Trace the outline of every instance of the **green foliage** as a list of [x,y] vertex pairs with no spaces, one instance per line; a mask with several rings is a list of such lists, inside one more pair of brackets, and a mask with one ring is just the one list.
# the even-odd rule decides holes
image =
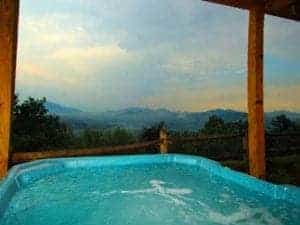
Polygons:
[[204,126],[200,131],[201,134],[210,135],[216,135],[243,134],[245,131],[247,127],[247,123],[240,120],[236,122],[231,122],[225,123],[223,119],[217,116],[213,115],[214,116],[209,117],[209,119],[205,124]]
[[248,125],[247,121],[242,121],[241,120],[234,122],[230,122],[226,123],[226,129],[228,134],[244,134],[246,132]]
[[[242,138],[240,137],[229,139],[222,139],[212,140],[190,143],[182,143],[175,141],[175,143],[171,145],[171,152],[180,153],[185,153],[198,155],[218,160],[229,159],[243,159],[244,155],[244,152],[242,144]],[[211,116],[202,129],[198,132],[184,131],[186,132],[172,132],[171,134],[173,138],[179,140],[182,138],[187,137],[221,135],[243,135],[247,126],[247,123],[242,121],[232,122],[225,123],[222,118],[215,116]]]
[[122,145],[134,143],[136,140],[134,139],[136,139],[132,133],[127,130],[123,128],[119,128],[119,127],[108,131],[107,133],[108,139],[106,139],[106,143],[108,144],[115,145]]
[[[284,156],[276,157],[271,157],[267,162],[267,180],[274,183],[281,184],[287,184],[300,185],[300,173],[299,175],[300,167],[300,158],[299,154]],[[225,161],[221,161],[222,165],[223,165],[230,168],[244,172],[248,173],[248,162],[244,160],[245,161],[239,160],[227,160]]]
[[208,118],[210,119],[205,123],[204,127],[201,131],[201,133],[208,135],[224,134],[227,133],[227,129],[225,123],[222,118],[217,117],[217,116],[214,115]]
[[118,128],[106,129],[96,129],[98,130],[91,129],[87,129],[82,132],[76,139],[76,148],[91,148],[105,146],[107,146],[122,145],[135,143],[136,139],[132,133],[125,129],[117,127]]
[[285,116],[287,115],[282,114],[272,119],[271,123],[272,127],[271,132],[274,133],[282,133],[291,131],[295,131],[296,129],[296,123],[291,121],[290,119]]
[[60,121],[59,117],[52,115],[50,115],[44,105],[46,101],[46,98],[39,99],[29,98],[22,103],[20,103],[17,96],[14,98],[13,110],[12,133],[12,141],[13,151],[31,151],[64,148],[69,146],[72,140],[73,135],[71,130],[64,123]]
[[135,136],[127,130],[122,128],[100,129],[95,130],[91,129],[87,129],[75,136],[71,128],[61,121],[59,117],[54,115],[49,114],[45,106],[46,98],[39,99],[29,98],[24,101],[25,102],[20,103],[16,95],[13,107],[12,138],[13,151],[32,151],[49,150],[71,148],[90,148],[104,146],[109,146],[129,144],[134,143],[136,140]]
[[[131,144],[137,142],[149,141],[158,139],[160,129],[166,125],[163,121],[152,126],[144,128],[139,135],[135,134],[124,128],[119,127],[106,129],[86,129],[80,132],[74,132],[57,116],[49,114],[45,106],[46,98],[39,99],[29,98],[20,103],[16,95],[13,107],[12,140],[13,151],[31,151],[50,150],[72,148],[90,148]],[[238,137],[229,139],[221,139],[197,142],[181,143],[179,140],[185,137],[191,137],[217,135],[233,135],[237,134],[244,135],[248,123],[244,121],[226,122],[221,118],[214,115],[210,117],[202,129],[198,131],[175,131],[169,130],[169,134],[172,138],[173,142],[169,147],[169,152],[199,155],[217,160],[224,160],[228,159],[235,160],[242,160],[245,155],[242,143],[242,138]],[[267,157],[281,155],[296,154],[299,144],[299,140],[298,136],[276,136],[266,135]],[[284,115],[280,115],[272,120],[272,128],[269,133],[287,133],[291,131],[299,131],[300,125],[291,121]],[[141,150],[141,152],[150,153],[158,152],[156,147],[150,147]]]
[[90,129],[85,129],[82,134],[76,139],[79,140],[78,147],[89,148],[97,147],[103,145],[103,131]]
[[155,140],[159,138],[159,132],[164,126],[165,128],[165,124],[162,120],[162,122],[155,124],[152,126],[143,128],[143,129],[140,136],[141,141],[148,141]]

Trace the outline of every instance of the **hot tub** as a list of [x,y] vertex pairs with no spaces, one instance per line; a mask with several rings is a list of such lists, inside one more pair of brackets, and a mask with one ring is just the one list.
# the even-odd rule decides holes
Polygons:
[[228,224],[270,224],[274,225],[287,224],[300,224],[300,189],[293,186],[280,186],[261,181],[244,174],[230,170],[213,161],[199,157],[171,154],[169,155],[153,155],[77,158],[41,160],[16,166],[11,169],[7,177],[0,186],[0,225],[7,225],[139,225],[166,225],[203,224],[207,225]]

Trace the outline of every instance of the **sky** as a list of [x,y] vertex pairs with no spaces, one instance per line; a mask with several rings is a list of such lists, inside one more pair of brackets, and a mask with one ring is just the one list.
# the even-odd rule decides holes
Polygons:
[[[247,50],[248,12],[197,0],[28,0],[21,0],[16,91],[22,99],[29,96],[38,97],[45,97],[50,101],[92,112],[111,110],[133,107],[165,108],[178,111],[201,111],[218,108],[225,108],[246,111],[247,107],[247,69]],[[264,65],[265,111],[280,110],[300,111],[300,23],[276,17],[265,16],[265,60]]]

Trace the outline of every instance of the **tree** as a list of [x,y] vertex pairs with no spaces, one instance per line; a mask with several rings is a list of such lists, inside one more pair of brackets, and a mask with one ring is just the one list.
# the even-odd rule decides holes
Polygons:
[[295,130],[296,124],[290,120],[290,119],[285,116],[287,115],[282,114],[272,119],[271,123],[272,127],[271,132],[276,133],[281,133],[292,130]]
[[135,142],[135,138],[133,134],[129,131],[123,128],[117,127],[113,128],[112,128],[104,130],[103,135],[102,145],[109,146],[120,145],[131,144]]
[[203,128],[201,129],[201,133],[208,135],[225,134],[227,131],[226,125],[223,119],[215,115],[211,116],[210,116],[208,120],[205,124]]
[[49,114],[45,106],[46,98],[39,99],[35,99],[30,97],[26,100],[20,104],[17,95],[14,100],[13,109],[12,134],[12,145],[14,151],[31,151],[53,149],[69,147],[72,141],[73,135],[72,131],[62,122],[61,122],[59,117]]
[[103,129],[85,129],[76,139],[77,143],[76,147],[83,148],[92,148],[104,146],[109,146],[120,145],[131,144],[135,142],[136,140],[133,134],[129,131],[123,128],[115,127],[117,128]]
[[86,148],[91,148],[98,147],[103,145],[103,137],[104,135],[102,130],[85,129],[81,135],[77,138],[82,141],[81,142],[79,146],[79,147]]
[[143,128],[143,130],[141,134],[141,138],[139,138],[143,141],[148,141],[155,140],[159,138],[159,132],[165,125],[165,123],[163,121],[150,127],[147,127]]
[[244,134],[246,132],[248,125],[247,121],[237,120],[239,121],[231,122],[226,123],[226,125],[227,129],[226,129],[229,134],[237,135],[240,134]]

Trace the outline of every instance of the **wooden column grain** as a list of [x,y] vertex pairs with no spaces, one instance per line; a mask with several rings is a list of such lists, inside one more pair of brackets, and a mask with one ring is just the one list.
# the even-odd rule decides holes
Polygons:
[[19,0],[0,0],[0,179],[6,175],[7,171],[9,155],[10,141],[11,119],[12,103],[14,94],[15,78],[16,65],[17,43],[17,35],[19,7]]
[[169,153],[168,152],[168,137],[166,128],[162,127],[164,128],[161,128],[159,133],[160,149],[160,153],[163,154]]
[[265,142],[264,119],[263,83],[263,52],[264,18],[264,3],[256,3],[251,6],[249,13],[248,54],[248,134],[249,156],[249,166],[250,174],[258,178],[264,179],[266,175],[265,156]]

